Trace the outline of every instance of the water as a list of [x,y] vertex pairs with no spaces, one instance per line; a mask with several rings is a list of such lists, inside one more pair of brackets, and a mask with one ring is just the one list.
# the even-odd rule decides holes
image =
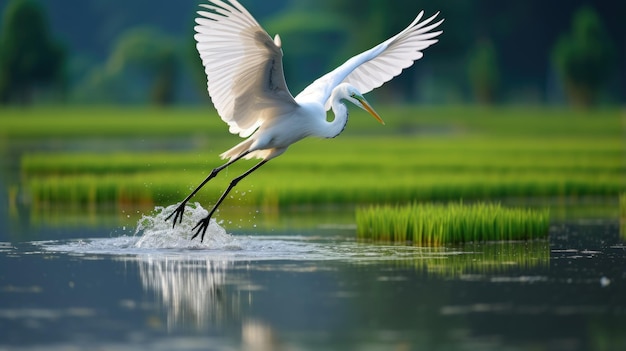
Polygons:
[[549,241],[525,243],[493,243],[434,249],[355,242],[353,229],[328,227],[299,231],[232,233],[212,221],[203,243],[188,240],[194,223],[207,212],[198,205],[187,212],[182,224],[174,229],[162,219],[175,208],[158,208],[139,221],[136,234],[104,228],[86,234],[70,228],[56,240],[0,242],[0,350],[138,350],[592,350],[623,350],[626,346],[626,249],[615,220],[583,220],[554,223]]

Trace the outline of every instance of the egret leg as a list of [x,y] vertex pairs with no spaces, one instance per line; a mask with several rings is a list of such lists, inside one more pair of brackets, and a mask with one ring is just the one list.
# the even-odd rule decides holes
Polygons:
[[212,170],[211,172],[202,183],[191,192],[179,205],[174,212],[171,213],[165,220],[165,221],[169,220],[173,215],[174,217],[173,224],[172,228],[174,228],[177,222],[181,224],[186,204],[206,183],[217,175],[220,171],[247,155],[250,151],[247,151],[226,163]]
[[252,173],[268,161],[268,159],[265,159],[260,162],[247,171],[241,175],[233,179],[227,188],[215,204],[209,213],[207,217],[199,221],[193,230],[197,229],[196,233],[192,236],[191,241],[201,233],[201,242],[202,242],[207,229],[209,225],[210,219],[218,207],[223,201],[229,193],[238,183],[240,181],[247,176]]

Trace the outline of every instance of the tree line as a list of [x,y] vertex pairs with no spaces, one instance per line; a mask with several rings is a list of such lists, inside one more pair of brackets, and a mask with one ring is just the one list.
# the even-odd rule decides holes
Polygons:
[[[626,37],[621,29],[619,13],[626,13],[626,5],[615,1],[597,1],[589,6],[578,0],[559,1],[563,6],[547,9],[541,1],[505,2],[490,0],[459,0],[441,3],[401,0],[300,0],[289,5],[282,11],[259,20],[270,34],[280,33],[284,43],[286,76],[292,91],[296,93],[314,79],[354,55],[373,46],[403,29],[420,9],[425,9],[427,16],[438,10],[446,20],[442,25],[444,32],[437,44],[429,49],[415,67],[382,88],[375,98],[397,102],[462,103],[473,102],[488,104],[513,102],[550,103],[549,94],[563,94],[563,101],[581,107],[624,102],[625,71],[618,65],[626,53],[617,43],[625,43]],[[110,103],[147,103],[165,105],[177,102],[182,94],[206,95],[206,81],[192,38],[191,22],[189,35],[180,38],[153,27],[131,28],[115,42],[106,60],[83,71],[80,77],[70,77],[69,67],[78,55],[53,36],[44,8],[35,0],[10,0],[3,13],[0,29],[0,104],[26,104],[55,101]]]

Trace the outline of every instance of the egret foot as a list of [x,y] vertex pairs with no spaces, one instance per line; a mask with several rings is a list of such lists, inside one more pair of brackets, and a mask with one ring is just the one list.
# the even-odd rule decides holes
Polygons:
[[169,215],[165,220],[165,221],[169,220],[173,215],[174,217],[172,228],[174,228],[177,222],[180,224],[182,222],[184,211],[186,206],[186,202],[182,202],[176,209],[176,210]]
[[201,244],[203,241],[203,239],[210,223],[211,215],[208,216],[200,220],[192,230],[196,230],[197,229],[196,233],[192,236],[191,240],[192,240],[197,237],[200,233],[202,233],[201,238]]

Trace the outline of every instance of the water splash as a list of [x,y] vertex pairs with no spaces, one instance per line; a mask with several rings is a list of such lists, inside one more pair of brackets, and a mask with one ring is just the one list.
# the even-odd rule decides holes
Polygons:
[[353,239],[342,236],[306,236],[290,234],[270,235],[266,233],[254,235],[231,235],[215,220],[211,220],[202,243],[196,238],[192,240],[195,225],[209,213],[198,202],[187,206],[181,222],[172,227],[172,218],[165,220],[177,208],[177,204],[166,207],[156,207],[151,213],[143,215],[138,222],[133,236],[37,242],[33,243],[35,247],[48,251],[61,252],[76,256],[101,255],[114,255],[118,260],[143,262],[178,261],[185,262],[199,260],[203,262],[232,262],[278,260],[311,261],[331,260],[357,262],[397,261],[403,264],[424,267],[441,267],[444,259],[457,271],[459,266],[464,267],[462,258],[456,256],[468,256],[469,261],[474,262],[477,254],[471,251],[458,250],[454,248],[424,248],[401,245],[373,245],[359,242]]
[[198,203],[194,203],[186,206],[181,223],[177,223],[173,228],[172,223],[172,218],[166,221],[167,217],[176,210],[178,204],[171,205],[167,207],[157,206],[151,214],[145,215],[138,221],[135,236],[140,236],[134,246],[137,248],[160,249],[220,249],[237,248],[238,244],[235,238],[227,233],[225,229],[218,224],[215,219],[211,219],[202,243],[201,244],[199,236],[192,240],[191,238],[195,232],[194,228],[200,220],[206,217],[209,212]]

